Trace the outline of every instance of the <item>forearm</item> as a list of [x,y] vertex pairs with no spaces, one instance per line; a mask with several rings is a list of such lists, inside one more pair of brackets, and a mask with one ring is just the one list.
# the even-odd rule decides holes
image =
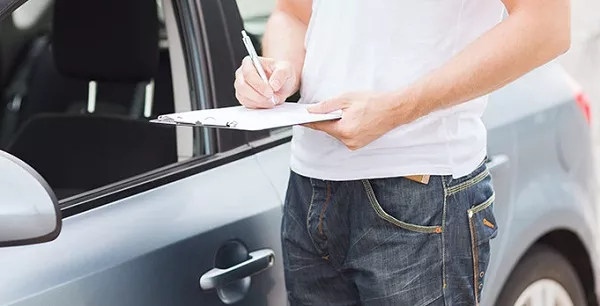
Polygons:
[[526,8],[514,7],[509,17],[475,41],[441,67],[420,79],[397,93],[393,103],[398,103],[391,108],[400,112],[411,112],[414,120],[431,112],[469,101],[503,87],[531,70],[553,59],[567,50],[570,43],[570,15],[568,1],[553,0],[565,4],[551,7],[541,3],[537,6]]
[[296,89],[299,87],[300,77],[304,62],[305,55],[304,40],[306,33],[307,27],[306,23],[299,18],[283,11],[275,11],[271,16],[267,24],[267,28],[263,40],[263,56],[279,60],[289,61],[293,66],[297,81]]

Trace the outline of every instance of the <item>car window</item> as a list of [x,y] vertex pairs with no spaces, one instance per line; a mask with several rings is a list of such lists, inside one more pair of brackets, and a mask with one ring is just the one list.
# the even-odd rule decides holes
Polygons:
[[[107,31],[123,30],[123,33],[136,33],[133,39],[137,42],[123,42],[122,37],[112,40],[114,35],[104,34],[102,27],[94,28],[87,44],[75,39],[79,31],[72,31],[78,18],[73,18],[62,24],[52,24],[50,31],[32,38],[20,55],[15,71],[1,89],[3,98],[0,113],[0,148],[25,161],[44,177],[60,199],[65,199],[110,185],[196,157],[204,151],[197,146],[203,143],[189,128],[160,126],[149,121],[161,114],[191,109],[189,96],[189,91],[175,94],[172,76],[185,74],[172,69],[173,49],[181,50],[181,45],[175,45],[167,38],[174,33],[165,29],[163,6],[158,0],[156,19],[159,25],[157,40],[147,39],[156,33],[137,33],[141,28],[152,32],[152,27],[121,28],[115,29],[115,21],[106,15]],[[54,6],[50,5],[53,14],[70,15],[78,12],[57,12]],[[151,19],[141,13],[144,17],[131,16],[136,22]],[[157,48],[138,47],[149,41],[153,47],[156,40]],[[27,3],[42,5],[42,0],[33,0]],[[135,24],[125,20],[118,27]],[[89,46],[101,46],[102,52]],[[155,54],[147,49],[159,50]],[[119,41],[126,45],[114,45]]]

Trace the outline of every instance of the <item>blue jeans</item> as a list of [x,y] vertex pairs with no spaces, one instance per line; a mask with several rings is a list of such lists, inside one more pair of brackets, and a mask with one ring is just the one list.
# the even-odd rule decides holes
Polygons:
[[480,300],[490,256],[490,240],[496,236],[498,229],[493,211],[494,193],[490,174],[484,163],[471,174],[455,180],[450,176],[432,176],[428,184],[422,184],[402,177],[351,181],[327,181],[305,177],[292,172],[286,197],[282,227],[285,274],[289,302],[291,306],[304,305],[369,305],[417,306],[434,305],[477,305]]

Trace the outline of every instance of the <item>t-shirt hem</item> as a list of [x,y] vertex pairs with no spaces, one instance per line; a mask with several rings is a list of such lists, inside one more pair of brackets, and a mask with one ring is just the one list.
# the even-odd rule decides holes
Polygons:
[[367,179],[376,179],[398,177],[413,175],[438,175],[442,176],[451,175],[455,178],[458,178],[467,175],[476,170],[485,158],[488,151],[484,149],[467,161],[458,165],[415,165],[379,168],[344,170],[338,168],[324,167],[322,166],[318,168],[303,165],[292,157],[291,166],[292,171],[302,176],[316,179],[334,181],[345,181]]

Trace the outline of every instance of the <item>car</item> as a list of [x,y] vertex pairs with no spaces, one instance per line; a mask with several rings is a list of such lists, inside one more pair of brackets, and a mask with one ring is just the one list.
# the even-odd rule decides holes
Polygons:
[[[0,203],[0,221],[11,220],[4,210],[16,207],[40,207],[60,219],[28,235],[35,239],[17,239],[30,226],[0,225],[2,244],[0,251],[0,305],[22,306],[87,305],[205,305],[287,305],[280,236],[281,220],[289,173],[291,128],[247,132],[235,130],[161,125],[149,122],[159,114],[238,105],[233,88],[234,73],[246,53],[240,34],[243,29],[251,34],[257,48],[274,0],[102,0],[13,0],[0,3],[0,29],[10,28],[25,3],[33,3],[26,10],[44,10],[27,22],[29,41],[16,43],[7,38],[16,35],[0,31],[0,43],[20,54],[1,61],[0,66],[10,65],[2,85],[4,107],[0,119],[0,182],[13,182],[18,185],[0,185],[0,194],[13,200],[9,206]],[[492,94],[483,119],[488,131],[488,165],[494,182],[497,237],[492,240],[491,263],[485,275],[475,275],[485,284],[481,305],[595,305],[600,291],[598,262],[600,218],[595,195],[597,189],[591,140],[591,105],[581,87],[554,61],[529,73]],[[4,167],[18,168],[17,175]]]

